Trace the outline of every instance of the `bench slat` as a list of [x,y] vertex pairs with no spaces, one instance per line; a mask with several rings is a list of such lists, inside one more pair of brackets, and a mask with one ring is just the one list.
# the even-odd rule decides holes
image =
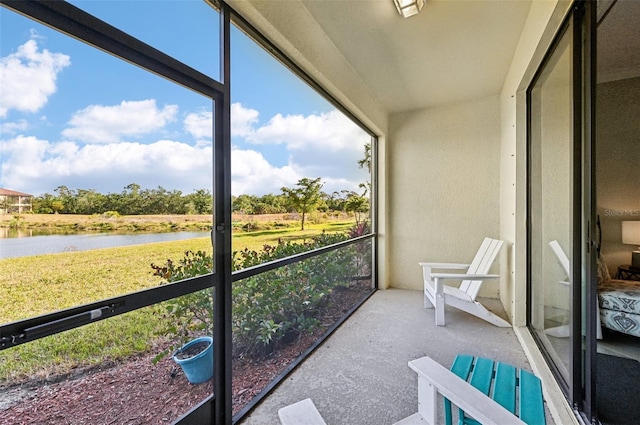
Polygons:
[[493,372],[494,362],[488,359],[484,358],[477,358],[469,383],[489,397],[490,393],[491,384],[493,377]]
[[529,425],[544,425],[546,424],[541,383],[539,379],[534,375],[524,370],[520,370],[520,418]]
[[[493,378],[494,362],[485,358],[476,358],[474,367],[471,374],[471,378],[468,380],[471,385],[476,388],[484,394],[490,396],[491,383]],[[465,417],[465,413],[463,409],[459,409],[459,417],[465,419],[459,422],[459,424],[474,425],[483,425],[477,421],[469,417]]]
[[[461,354],[461,355],[456,356],[450,370],[458,376],[467,382],[472,370],[474,357],[469,355],[465,355]],[[451,403],[446,397],[444,400],[445,425],[452,425],[452,410]]]
[[511,365],[503,363],[498,363],[496,369],[496,375],[495,379],[493,399],[512,413],[516,414],[516,389],[517,381],[516,368]]

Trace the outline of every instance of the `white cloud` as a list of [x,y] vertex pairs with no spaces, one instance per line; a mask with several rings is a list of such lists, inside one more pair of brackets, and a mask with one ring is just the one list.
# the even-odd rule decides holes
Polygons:
[[[71,188],[94,189],[104,193],[118,191],[132,182],[147,188],[162,186],[170,190],[177,189],[189,193],[196,189],[211,187],[212,171],[211,113],[206,111],[187,114],[183,122],[184,128],[198,141],[195,145],[173,140],[158,140],[150,144],[116,141],[110,144],[85,144],[73,141],[54,143],[32,137],[20,136],[1,141],[2,170],[0,185],[35,194],[50,192],[61,184]],[[292,187],[303,177],[321,177],[325,192],[348,190],[360,191],[358,184],[367,180],[367,171],[358,168],[357,163],[363,156],[364,148],[370,137],[337,112],[307,116],[277,116],[261,127],[257,126],[257,111],[235,104],[235,129],[261,142],[248,149],[245,143],[232,146],[232,191],[234,195],[278,193],[283,186]],[[163,112],[151,101],[123,103],[119,106],[100,110],[115,116],[124,114],[162,116]],[[99,107],[90,107],[75,116],[102,118],[101,132],[106,131],[108,119],[97,115]],[[118,137],[124,133],[114,124],[112,130]],[[173,117],[175,112],[164,110],[165,115]],[[148,130],[153,126],[140,124]],[[277,166],[273,158],[279,158]]]
[[27,121],[23,119],[13,122],[4,122],[0,123],[0,133],[11,134],[15,134],[24,131],[28,129],[29,125]]
[[3,158],[0,186],[36,194],[51,192],[59,185],[65,185],[71,188],[95,189],[103,193],[114,192],[131,183],[136,183],[146,188],[161,186],[171,190],[177,189],[190,194],[194,189],[211,188],[212,164],[212,146],[195,147],[188,144],[169,140],[160,140],[151,144],[127,143],[123,142],[106,145],[80,145],[73,142],[52,143],[33,137],[19,136],[0,142],[0,152]]
[[235,137],[242,137],[251,136],[254,132],[253,125],[257,123],[259,114],[257,110],[246,108],[240,103],[233,103],[231,106],[230,116],[231,126],[231,135]]
[[[336,190],[358,190],[358,184],[368,179],[366,171],[358,168],[357,163],[364,156],[364,145],[370,142],[370,137],[340,112],[336,110],[321,114],[303,115],[275,115],[264,126],[258,126],[258,112],[235,103],[232,107],[232,135],[243,136],[247,142],[256,146],[256,150],[243,150],[237,149],[232,152],[232,167],[233,193],[237,195],[243,193],[259,195],[270,192],[279,193],[282,186],[292,187],[302,177],[316,178],[321,177],[325,185],[323,189],[330,192]],[[261,152],[272,152],[275,145],[279,145],[283,152],[279,155],[286,155],[286,166],[276,167],[269,164]]]
[[[231,135],[234,137],[245,137],[254,133],[253,125],[257,123],[259,114],[256,110],[244,107],[241,103],[233,103],[231,106]],[[212,111],[200,111],[200,112],[188,114],[184,120],[184,129],[188,132],[195,138],[199,140],[206,139],[212,139],[213,123]]]
[[178,105],[165,105],[161,110],[157,107],[155,98],[139,101],[123,101],[118,105],[111,106],[91,105],[75,113],[69,123],[71,127],[63,130],[62,135],[70,139],[86,143],[116,143],[121,141],[122,137],[127,136],[131,137],[150,133],[163,128],[168,123],[174,121],[178,110]]
[[201,111],[196,113],[189,113],[185,118],[183,122],[185,130],[191,134],[195,139],[200,140],[204,139],[211,140],[213,136],[212,134],[213,128],[213,119],[211,111]]
[[357,140],[362,140],[363,131],[339,111],[334,110],[329,112],[316,115],[288,115],[284,116],[280,114],[275,115],[268,123],[252,132],[247,138],[250,142],[258,144],[285,144],[289,150],[307,149],[311,146],[321,147],[335,152],[347,149],[361,149],[361,143]]
[[282,186],[290,186],[302,177],[294,168],[288,165],[283,167],[275,167],[268,162],[260,153],[253,150],[232,149],[231,159],[232,189],[232,194],[237,195],[245,194],[260,195],[269,193],[280,194]]
[[53,53],[46,49],[40,51],[36,40],[32,38],[18,48],[16,52],[0,59],[0,102],[0,117],[5,117],[9,111],[13,109],[21,111],[36,112],[47,103],[49,97],[57,91],[56,81],[58,74],[66,67],[71,64],[70,57],[61,53]]

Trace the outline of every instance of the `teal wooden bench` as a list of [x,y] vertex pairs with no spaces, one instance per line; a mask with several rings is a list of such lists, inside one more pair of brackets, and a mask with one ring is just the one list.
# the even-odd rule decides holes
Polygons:
[[466,355],[458,355],[449,371],[428,356],[409,362],[409,367],[418,373],[418,412],[396,423],[396,425],[426,424],[435,425],[438,418],[438,393],[444,397],[444,417],[446,425],[451,425],[453,420],[452,403],[459,408],[459,425],[524,425],[546,425],[544,405],[541,382],[535,375],[510,365],[483,358]]
[[[528,425],[546,425],[544,405],[541,382],[539,378],[527,371],[515,367],[509,364],[494,361],[489,359],[467,355],[458,355],[452,364],[451,371],[491,398]],[[468,417],[461,408],[459,414],[459,425],[479,425],[479,422]],[[447,425],[452,425],[452,419],[451,402],[445,398],[445,421]]]

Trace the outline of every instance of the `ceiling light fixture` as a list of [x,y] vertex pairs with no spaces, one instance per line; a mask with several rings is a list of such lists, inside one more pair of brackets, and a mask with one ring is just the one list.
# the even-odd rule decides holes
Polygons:
[[425,0],[394,0],[395,5],[400,15],[406,18],[410,17],[420,12],[424,5]]

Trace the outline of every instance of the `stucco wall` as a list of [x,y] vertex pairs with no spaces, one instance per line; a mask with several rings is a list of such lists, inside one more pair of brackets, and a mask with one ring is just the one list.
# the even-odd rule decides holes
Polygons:
[[[470,262],[485,236],[499,238],[499,181],[500,121],[499,96],[485,98],[465,103],[421,110],[390,116],[389,137],[394,143],[388,147],[388,215],[391,219],[388,234],[390,284],[395,288],[422,289],[422,276],[418,261]],[[497,297],[498,282],[487,281],[483,286],[479,296]]]

